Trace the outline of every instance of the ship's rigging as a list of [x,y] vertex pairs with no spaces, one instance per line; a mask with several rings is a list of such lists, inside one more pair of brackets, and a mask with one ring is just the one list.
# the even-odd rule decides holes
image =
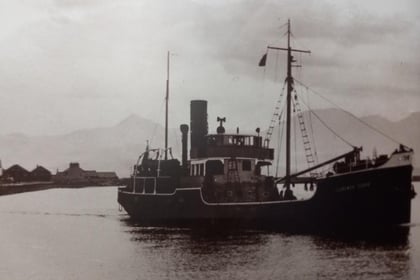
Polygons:
[[[294,62],[297,62],[292,55],[292,52],[309,53],[311,52],[308,50],[303,50],[291,48],[290,39],[291,35],[290,20],[288,20],[287,25],[287,48],[270,46],[267,47],[267,50],[276,50],[287,51],[287,61],[286,94],[286,166],[285,185],[288,190],[290,186],[291,164],[291,120],[292,98],[292,94],[294,87],[294,83],[292,75],[292,67]],[[265,66],[267,57],[267,52],[262,58],[259,64],[261,66]],[[267,145],[269,141],[268,139]]]
[[[264,145],[268,147],[277,126],[279,127],[278,134],[278,145],[276,171],[276,178],[278,175],[278,171],[283,137],[284,127],[286,131],[286,143],[285,148],[286,152],[285,167],[285,175],[282,179],[287,187],[290,182],[291,170],[292,132],[291,134],[292,124],[294,127],[294,150],[295,161],[297,156],[296,147],[296,125],[299,129],[301,134],[303,150],[303,155],[308,166],[306,173],[320,167],[324,166],[326,163],[319,164],[315,141],[312,121],[312,117],[316,118],[320,123],[336,137],[355,151],[359,149],[347,139],[342,136],[323,120],[309,105],[298,91],[297,88],[305,88],[307,93],[311,93],[320,97],[334,107],[345,113],[360,122],[367,127],[395,143],[405,147],[400,142],[362,120],[325,97],[298,80],[292,77],[292,67],[302,67],[296,64],[296,61],[292,54],[294,52],[301,54],[310,53],[310,51],[297,49],[291,47],[291,40],[292,34],[289,20],[286,25],[288,31],[283,35],[287,36],[287,48],[268,46],[266,52],[260,61],[259,66],[265,66],[268,56],[268,52],[272,50],[276,51],[276,71],[277,69],[278,51],[287,51],[287,76],[285,80],[279,97],[275,105],[273,114],[264,139]],[[298,174],[306,174],[301,172]],[[295,113],[293,118],[292,113]],[[302,105],[305,107],[303,110]]]

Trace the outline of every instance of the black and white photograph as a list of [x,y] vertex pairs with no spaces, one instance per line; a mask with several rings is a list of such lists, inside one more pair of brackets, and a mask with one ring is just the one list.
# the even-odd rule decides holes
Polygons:
[[14,280],[83,279],[165,280],[174,279],[287,279],[420,279],[420,18],[420,2],[413,0],[337,0],[173,0],[0,0],[0,240],[0,274],[2,279]]

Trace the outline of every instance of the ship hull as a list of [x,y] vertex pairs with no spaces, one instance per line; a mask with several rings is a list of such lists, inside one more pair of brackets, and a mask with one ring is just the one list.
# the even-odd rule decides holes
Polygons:
[[306,200],[222,203],[210,203],[205,200],[199,186],[195,188],[178,188],[173,194],[150,194],[134,193],[118,189],[118,201],[127,212],[133,220],[147,224],[227,224],[235,226],[244,225],[249,226],[270,227],[294,230],[311,229],[344,229],[356,226],[366,228],[379,228],[406,223],[410,223],[411,195],[411,179],[412,167],[409,165],[379,169],[374,169],[332,176],[318,180],[316,191],[313,197]]

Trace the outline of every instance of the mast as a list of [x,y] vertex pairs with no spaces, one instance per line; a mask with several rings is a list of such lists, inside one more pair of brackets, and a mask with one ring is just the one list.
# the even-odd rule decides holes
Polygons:
[[[292,67],[293,67],[292,63],[295,62],[292,55],[292,52],[310,53],[310,51],[304,50],[295,49],[291,48],[290,42],[291,30],[290,19],[288,19],[287,28],[287,48],[275,47],[269,46],[266,48],[277,50],[287,51],[287,75],[286,79],[287,85],[287,96],[286,105],[287,109],[286,116],[286,169],[285,184],[288,189],[290,185],[290,177],[291,155],[291,103],[293,87]],[[260,66],[265,66],[265,59],[267,55],[266,53],[264,59],[260,62]]]
[[167,74],[166,87],[165,106],[165,150],[164,159],[167,160],[168,146],[168,110],[169,92],[169,73],[170,57],[170,53],[168,50],[167,55]]
[[290,183],[290,158],[291,148],[290,150],[291,142],[291,93],[293,89],[293,84],[292,86],[293,80],[291,71],[292,65],[291,67],[292,59],[290,43],[290,18],[288,20],[287,28],[288,26],[287,35],[287,75],[286,79],[287,85],[287,103],[286,108],[287,106],[286,123],[286,187],[289,187]]

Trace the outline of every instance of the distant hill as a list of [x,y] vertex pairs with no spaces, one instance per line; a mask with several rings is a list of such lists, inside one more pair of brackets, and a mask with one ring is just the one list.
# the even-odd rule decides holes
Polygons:
[[[333,119],[336,124],[337,129],[343,137],[349,140],[352,144],[364,146],[366,152],[371,152],[374,147],[383,152],[389,152],[395,148],[396,143],[377,132],[371,129],[340,111],[331,109],[320,112],[326,121]],[[372,126],[390,137],[397,142],[412,148],[420,153],[420,112],[416,112],[401,120],[396,122],[393,122],[379,116],[369,116],[361,118],[362,121]]]
[[0,136],[0,156],[4,169],[15,163],[21,164],[25,168],[30,169],[34,168],[38,164],[42,165],[49,169],[54,173],[58,169],[62,170],[68,167],[69,162],[75,161],[80,163],[82,168],[87,169],[93,169],[107,171],[116,171],[119,176],[127,176],[131,167],[137,158],[144,149],[148,139],[153,146],[162,146],[163,132],[163,128],[158,124],[135,115],[131,115],[116,125],[109,127],[81,130],[76,131],[68,134],[55,136],[38,136],[34,137],[17,134],[6,135]]
[[[28,136],[21,134],[0,135],[0,158],[5,168],[17,163],[28,169],[33,169],[38,164],[43,165],[54,173],[57,168],[61,170],[67,168],[69,162],[74,161],[79,162],[82,168],[106,171],[116,171],[119,176],[127,176],[140,153],[144,151],[147,139],[153,147],[163,147],[163,126],[135,115],[131,115],[114,126],[76,131],[68,134],[55,136]],[[378,153],[389,153],[398,146],[382,136],[368,129],[342,112],[334,109],[318,110],[316,114],[320,117],[341,136],[356,146],[363,145],[365,154],[370,156],[375,148]],[[392,122],[378,116],[369,116],[362,119],[364,121],[382,130],[420,153],[420,112],[417,112],[398,122]],[[346,152],[350,149],[324,127],[313,115],[312,117],[315,139],[318,155],[321,160],[337,154]],[[170,145],[174,150],[174,156],[180,157],[179,153],[181,144],[179,129],[170,129]],[[302,139],[296,139],[297,147],[301,144]],[[274,136],[271,146],[275,146],[276,140]],[[298,124],[295,129],[300,134]],[[234,127],[233,123],[226,126]],[[279,152],[284,153],[284,148]],[[279,135],[276,131],[273,135]],[[211,131],[216,129],[212,126]]]

